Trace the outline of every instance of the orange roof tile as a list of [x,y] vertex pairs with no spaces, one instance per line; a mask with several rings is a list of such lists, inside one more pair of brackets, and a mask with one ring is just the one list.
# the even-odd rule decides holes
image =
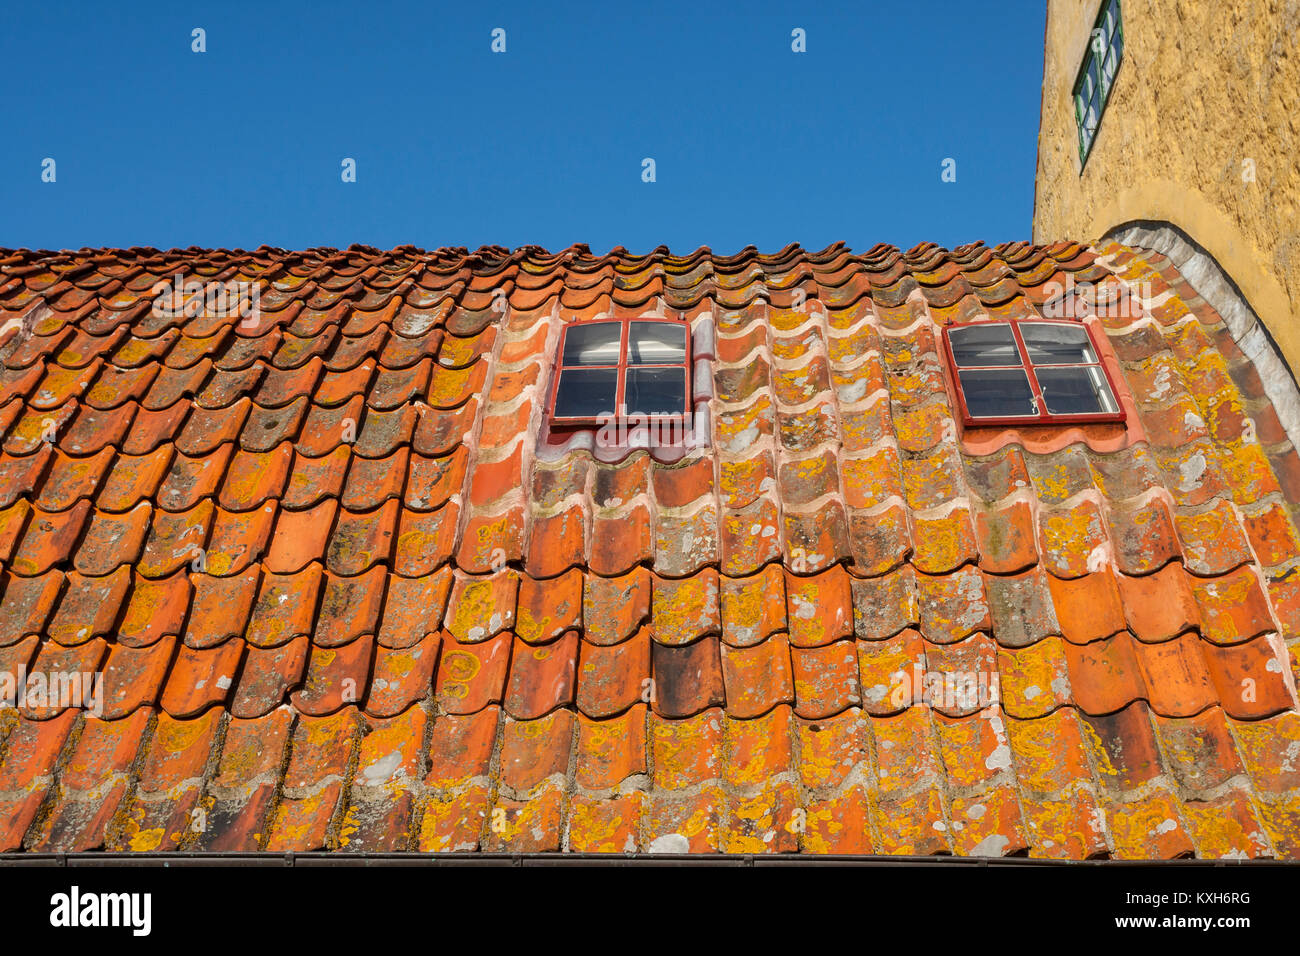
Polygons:
[[[29,692],[16,708],[0,700],[0,850],[650,851],[1155,857],[1300,857],[1300,722],[1295,680],[1300,661],[1300,462],[1251,365],[1215,313],[1163,256],[1124,246],[1067,243],[937,248],[670,254],[523,249],[0,250],[0,675],[102,672],[102,712]],[[959,428],[936,334],[948,322],[1038,316],[1050,283],[1068,277],[1125,293],[1144,282],[1170,295],[1138,300],[1135,314],[1096,317],[1130,419],[1125,425]],[[651,450],[550,434],[544,415],[561,325],[579,318],[652,314],[688,321],[697,365],[693,399],[710,432],[701,446]],[[262,310],[250,318],[155,308],[154,284],[175,276],[257,282]]]

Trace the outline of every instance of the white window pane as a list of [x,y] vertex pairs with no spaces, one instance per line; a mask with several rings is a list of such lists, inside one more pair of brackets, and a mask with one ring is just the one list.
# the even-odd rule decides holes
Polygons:
[[958,372],[968,413],[974,418],[1028,417],[1036,415],[1032,392],[1024,371],[1020,369],[971,369]]
[[566,333],[562,361],[564,366],[585,365],[617,365],[619,360],[621,323],[600,323],[580,324],[569,326]]
[[684,364],[686,353],[686,328],[684,324],[657,322],[631,322],[629,333],[629,364]]
[[566,369],[561,371],[556,396],[554,414],[555,418],[594,418],[615,413],[615,394],[617,386],[617,369]]
[[1084,327],[1055,324],[1021,324],[1020,329],[1031,363],[1035,365],[1089,364],[1098,362]]
[[1117,406],[1099,366],[1035,369],[1048,413],[1056,415],[1112,413],[1117,412]]
[[1004,323],[991,323],[956,328],[949,330],[949,339],[955,362],[959,367],[991,366],[1017,366],[1021,363],[1010,326]]
[[636,368],[627,369],[625,386],[627,414],[679,414],[686,412],[685,385],[685,368]]

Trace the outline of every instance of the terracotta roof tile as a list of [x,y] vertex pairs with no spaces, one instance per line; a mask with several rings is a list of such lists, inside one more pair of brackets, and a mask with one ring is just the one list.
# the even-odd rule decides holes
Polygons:
[[600,645],[612,645],[623,641],[635,632],[641,623],[649,620],[653,584],[651,576],[644,568],[638,568],[620,576],[608,577],[590,574],[585,577],[583,602],[583,617],[587,640]]
[[11,574],[5,574],[3,600],[0,604],[0,646],[10,645],[27,636],[39,634],[57,602],[64,580],[64,573],[57,571],[50,571],[43,575],[28,577]]
[[85,719],[57,785],[58,790],[44,819],[28,831],[23,848],[39,851],[74,852],[102,845],[111,821],[131,784],[132,768],[143,745],[152,713],[146,706],[119,720]]
[[30,829],[54,779],[54,769],[64,746],[77,720],[76,712],[70,710],[53,719],[46,721],[20,721],[8,737],[3,767],[5,775],[5,793],[0,799],[0,849],[11,851],[21,849],[24,837]]
[[138,787],[125,811],[126,818],[120,829],[112,835],[114,849],[144,851],[175,848],[194,823],[193,811],[202,795],[204,770],[219,727],[219,712],[213,711],[203,717],[190,722],[180,723],[162,714],[154,731]]
[[255,718],[264,716],[283,703],[291,690],[301,685],[305,675],[310,643],[308,637],[300,635],[278,645],[270,647],[247,646],[242,668],[231,704],[231,714],[241,718]]
[[117,457],[109,474],[103,483],[96,503],[98,508],[112,512],[127,511],[144,501],[153,501],[169,468],[173,451],[169,446],[163,446],[143,455],[135,456],[123,454]]
[[402,648],[389,648],[380,643],[376,646],[371,685],[366,704],[367,713],[381,717],[393,717],[409,709],[415,702],[428,697],[440,649],[440,635],[427,634],[411,646]]
[[447,567],[438,572],[417,578],[392,577],[389,581],[382,621],[378,637],[381,645],[396,649],[408,648],[428,635],[437,633],[443,614],[452,581],[452,573]]
[[42,575],[56,565],[67,565],[92,511],[90,503],[83,499],[67,511],[48,513],[36,508],[28,508],[30,516],[25,521],[26,529],[13,555],[10,566],[15,572],[24,576]]
[[654,686],[651,676],[651,640],[648,629],[643,629],[626,642],[613,646],[598,645],[585,642],[580,649],[576,705],[580,713],[595,718],[610,717],[625,711],[639,701],[648,702],[653,695]]
[[[103,672],[103,716],[30,692],[15,710],[0,704],[0,849],[505,850],[1021,854],[1051,857],[1298,857],[1300,834],[1296,676],[1300,669],[1300,459],[1228,329],[1163,259],[1133,248],[1063,245],[806,251],[591,256],[589,250],[312,251],[108,251],[70,268],[66,254],[7,250],[0,263],[5,309],[33,321],[0,348],[0,670]],[[953,414],[937,332],[946,322],[1032,316],[1066,276],[1120,289],[1136,315],[1097,318],[1131,417],[1127,425],[963,430]],[[558,332],[566,320],[674,314],[692,327],[694,401],[709,423],[703,448],[606,450],[579,436],[555,445],[544,421]],[[253,323],[210,312],[168,318],[149,309],[155,277],[202,260],[211,273],[261,277],[262,315]],[[1146,281],[1163,299],[1129,297],[1127,284]]]
[[460,643],[447,632],[442,637],[442,650],[437,669],[436,694],[439,705],[449,713],[471,714],[491,704],[502,703],[512,643],[511,634],[503,633],[487,640],[474,643]]
[[88,457],[72,457],[56,451],[45,478],[40,487],[42,492],[32,503],[38,508],[48,511],[62,511],[70,508],[80,500],[93,497],[114,457],[113,449],[105,448],[95,455]]
[[542,645],[530,645],[517,638],[512,656],[504,707],[513,717],[523,720],[533,720],[561,708],[574,706],[575,688],[579,643],[578,633],[571,631],[551,643]]
[[201,503],[207,503],[209,508],[218,490],[233,452],[233,445],[223,445],[211,454],[194,457],[178,454],[173,458],[157,496],[158,503],[163,510],[171,512],[185,511]]
[[243,659],[244,643],[238,639],[231,639],[213,648],[197,649],[183,645],[179,648],[160,699],[160,705],[167,713],[178,718],[190,718],[225,702]]
[[184,635],[185,645],[197,648],[211,647],[230,638],[243,636],[258,593],[259,571],[249,570],[240,575],[220,578],[202,573],[192,574],[193,596],[187,630]]

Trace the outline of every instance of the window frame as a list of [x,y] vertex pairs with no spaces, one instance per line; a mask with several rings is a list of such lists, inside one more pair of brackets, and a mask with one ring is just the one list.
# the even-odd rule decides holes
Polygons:
[[[1086,322],[1032,318],[1028,319],[1003,319],[951,324],[943,328],[944,356],[951,378],[964,427],[1003,427],[1020,425],[1121,424],[1127,422],[1127,413],[1105,352],[1101,348],[1093,329]],[[965,328],[998,325],[1010,325],[1021,365],[965,366],[966,370],[1020,369],[1025,373],[1037,410],[1033,415],[1011,416],[974,416],[970,413],[961,376],[962,367],[957,364],[950,336],[950,331]],[[1048,410],[1035,368],[1085,368],[1100,367],[1117,412],[1053,413]],[[1041,363],[1036,366],[1031,360],[1020,329],[1022,325],[1057,325],[1083,329],[1096,359],[1096,363]]]
[[[617,424],[628,422],[634,415],[650,421],[658,417],[679,414],[688,422],[692,415],[692,374],[693,370],[692,329],[687,320],[653,315],[628,317],[588,319],[567,323],[562,328],[553,369],[554,373],[548,394],[547,417],[550,426],[557,430],[598,426],[610,421]],[[615,405],[612,418],[597,416],[557,416],[556,403],[561,377],[566,370],[600,370],[616,369]],[[670,413],[625,413],[626,401],[625,392],[628,367],[639,369],[648,368],[684,369],[683,411]],[[629,361],[630,328],[633,323],[663,324],[681,327],[684,333],[684,353],[682,363],[633,363]],[[620,325],[618,364],[601,365],[564,365],[564,357],[568,336],[571,329],[598,325]]]
[[[1071,102],[1075,116],[1081,175],[1095,144],[1103,117],[1122,65],[1125,44],[1120,0],[1102,0],[1097,16],[1088,34],[1084,55],[1071,90]],[[1094,101],[1096,105],[1096,117],[1090,135],[1085,135],[1087,129],[1086,116]],[[1099,29],[1104,31],[1105,43],[1100,53],[1093,48],[1093,37]],[[1108,83],[1103,84],[1106,61],[1115,53],[1115,64]],[[1108,15],[1112,10],[1114,14],[1113,28],[1106,32],[1104,25]],[[1086,98],[1081,93],[1087,80],[1093,81]],[[1095,65],[1095,77],[1090,75]]]

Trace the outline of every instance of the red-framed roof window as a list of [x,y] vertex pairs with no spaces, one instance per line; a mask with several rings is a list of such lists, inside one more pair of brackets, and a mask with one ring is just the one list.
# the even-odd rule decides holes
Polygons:
[[689,415],[691,411],[691,330],[686,321],[654,317],[590,320],[564,326],[560,342],[559,355],[548,403],[549,419],[554,426],[587,427],[637,416]]
[[944,328],[945,353],[957,392],[963,423],[967,426],[1003,426],[1033,424],[1125,422],[1125,412],[1117,397],[1118,393],[1091,329],[1081,322],[1032,320],[967,323]]

